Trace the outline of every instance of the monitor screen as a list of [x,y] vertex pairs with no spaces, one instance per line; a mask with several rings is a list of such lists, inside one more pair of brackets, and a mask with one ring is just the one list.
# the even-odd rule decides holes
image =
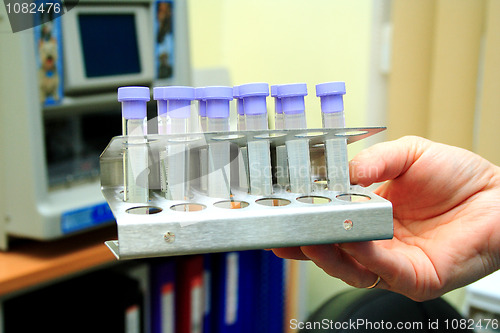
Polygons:
[[109,77],[107,76],[141,73],[141,65],[138,41],[136,32],[135,17],[133,14],[123,13],[106,14],[80,13],[78,16],[78,21],[85,73],[86,78]]

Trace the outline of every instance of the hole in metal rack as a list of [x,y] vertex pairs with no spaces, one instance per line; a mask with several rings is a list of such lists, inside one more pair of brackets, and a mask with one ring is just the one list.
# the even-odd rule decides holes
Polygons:
[[168,142],[177,143],[185,143],[197,141],[203,138],[201,137],[203,136],[179,136],[181,137],[177,137],[168,139]]
[[357,194],[350,194],[346,193],[344,194],[340,194],[336,196],[336,198],[343,201],[352,202],[365,202],[371,200],[371,197],[367,196],[369,195]]
[[228,200],[226,201],[222,201],[214,203],[214,206],[218,208],[229,209],[238,209],[245,208],[249,206],[249,203],[244,201],[232,200]]
[[154,138],[153,139],[144,137],[142,136],[130,136],[122,142],[122,146],[126,148],[127,147],[135,147],[142,146],[146,147],[150,144],[152,144],[158,141],[158,139]]
[[223,141],[234,140],[244,138],[246,137],[243,135],[233,134],[229,134],[231,135],[223,135],[212,137],[211,140],[216,141]]
[[206,208],[206,206],[201,204],[191,203],[186,203],[182,204],[177,204],[170,207],[170,209],[174,211],[187,212],[193,212],[200,211]]
[[291,202],[290,200],[279,198],[264,198],[256,200],[256,203],[261,205],[274,207],[285,206],[289,205]]
[[283,137],[287,135],[288,134],[280,132],[278,133],[265,133],[257,135],[254,136],[254,139],[267,139]]
[[296,200],[302,203],[311,204],[326,204],[331,202],[331,199],[327,198],[328,197],[316,196],[301,196],[303,197],[298,197]]
[[310,138],[322,136],[326,134],[326,132],[314,131],[316,132],[308,132],[297,134],[296,133],[295,137],[300,138]]
[[133,207],[126,210],[126,213],[138,215],[150,215],[159,213],[163,210],[161,208],[153,206],[140,206],[136,207]]
[[352,131],[341,131],[334,134],[335,136],[340,137],[347,137],[364,135],[370,133],[367,131],[354,130]]

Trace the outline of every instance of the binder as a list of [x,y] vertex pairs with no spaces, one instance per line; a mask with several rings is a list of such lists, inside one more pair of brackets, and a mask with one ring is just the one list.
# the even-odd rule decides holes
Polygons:
[[202,333],[211,333],[213,320],[212,319],[212,308],[211,304],[213,296],[212,289],[212,281],[213,283],[212,272],[213,268],[212,261],[212,254],[204,254],[203,257],[203,328]]
[[285,261],[275,255],[270,251],[261,250],[260,253],[261,264],[260,275],[260,281],[258,314],[257,327],[256,331],[260,332],[279,333],[284,332],[284,310],[285,306],[284,302],[285,290]]
[[176,333],[201,333],[203,326],[204,303],[203,296],[203,277],[204,271],[202,254],[195,256],[191,256],[181,257],[177,263],[177,286],[176,309]]
[[175,333],[175,298],[176,300],[175,287],[176,283],[175,276],[175,261],[168,259],[162,259],[151,264],[151,323],[152,333]]
[[143,298],[137,281],[117,273],[107,272],[100,272],[86,275],[4,301],[3,307],[4,313],[4,332],[8,333],[25,332],[49,332],[53,333],[80,332],[123,332],[138,333],[142,331],[143,313]]
[[259,285],[260,251],[242,251],[217,254],[213,256],[213,277],[214,281],[213,288],[213,295],[212,310],[214,323],[213,327],[213,332],[229,333],[239,332],[237,333],[250,333],[257,332],[255,323],[257,314],[258,294]]
[[240,256],[238,252],[230,252],[228,253],[222,253],[214,254],[213,259],[213,280],[212,288],[213,300],[212,304],[213,324],[212,328],[213,332],[222,333],[226,333],[239,332],[241,326],[238,321],[238,275]]
[[245,333],[249,333],[258,332],[256,323],[258,319],[258,315],[259,295],[258,291],[260,288],[260,269],[261,261],[260,250],[254,250],[239,252],[240,256],[239,274],[238,289],[239,293],[238,316],[240,320],[240,332]]

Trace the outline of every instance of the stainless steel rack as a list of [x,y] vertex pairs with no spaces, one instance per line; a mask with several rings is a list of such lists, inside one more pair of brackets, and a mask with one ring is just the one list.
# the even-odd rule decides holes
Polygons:
[[[382,126],[361,128],[249,131],[198,133],[175,135],[147,135],[141,142],[149,157],[149,201],[142,203],[127,202],[123,201],[124,181],[123,171],[124,153],[130,144],[127,137],[114,137],[100,157],[102,191],[116,219],[118,227],[118,240],[105,242],[118,259],[126,259],[267,248],[386,239],[393,237],[392,206],[390,202],[359,186],[354,186],[342,191],[329,190],[326,185],[327,175],[325,148],[329,140],[346,140],[349,144],[385,130]],[[232,183],[230,197],[209,197],[200,185],[200,151],[215,143],[228,142],[231,148],[231,169],[241,173],[242,154],[250,142],[269,141],[270,154],[274,156],[277,147],[282,147],[291,140],[307,140],[311,161],[311,190],[307,193],[293,193],[286,184],[278,184],[274,178],[272,195],[255,195],[233,177],[227,181]],[[189,174],[190,192],[184,200],[168,200],[160,190],[158,154],[168,145],[184,145],[189,152],[190,168]],[[274,169],[276,159],[272,159]]]

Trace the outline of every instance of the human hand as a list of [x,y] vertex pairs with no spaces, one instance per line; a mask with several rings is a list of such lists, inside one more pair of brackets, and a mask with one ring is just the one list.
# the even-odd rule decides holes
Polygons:
[[355,287],[369,287],[380,276],[381,280],[377,287],[397,292],[419,301],[435,298],[451,290],[468,284],[500,268],[500,168],[473,153],[463,149],[433,142],[419,137],[405,137],[395,141],[375,145],[358,154],[350,163],[351,183],[367,186],[377,182],[387,181],[373,192],[393,202],[394,237],[390,240],[307,246],[273,249],[276,255],[285,258],[311,260],[328,274],[338,278]]

